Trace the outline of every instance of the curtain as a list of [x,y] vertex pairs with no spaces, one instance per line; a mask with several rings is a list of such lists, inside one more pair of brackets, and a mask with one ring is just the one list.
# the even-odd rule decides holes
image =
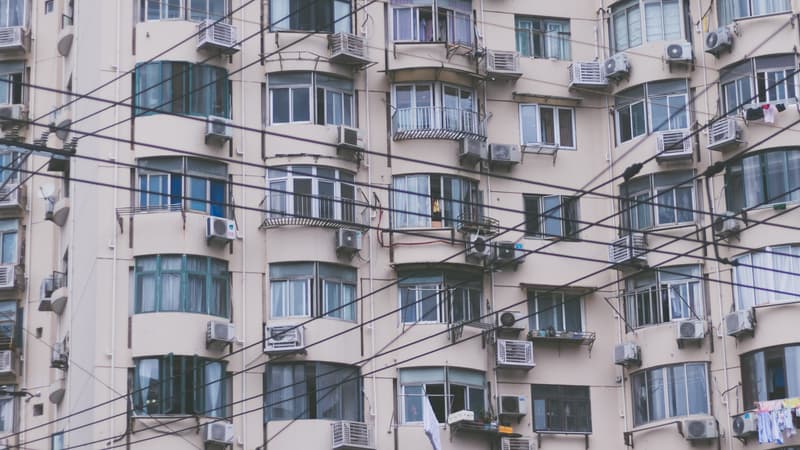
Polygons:
[[204,364],[204,380],[206,385],[204,394],[205,402],[202,409],[206,415],[214,417],[220,417],[224,416],[223,389],[224,384],[222,379],[223,375],[222,364],[218,362],[210,362],[206,361]]
[[347,371],[332,365],[317,363],[316,368],[317,373],[316,380],[316,419],[341,419],[341,414],[340,406],[341,404],[341,397],[340,384],[346,377]]
[[306,417],[308,413],[306,394],[305,364],[269,364],[267,370],[265,398],[266,402],[265,407],[267,420],[301,419]]
[[761,162],[760,155],[754,155],[743,159],[743,168],[745,197],[745,207],[749,208],[763,204],[765,199],[763,177],[761,170]]
[[785,365],[787,385],[787,398],[791,398],[800,396],[800,346],[795,345],[785,347]]
[[537,126],[538,122],[537,117],[537,105],[521,105],[520,110],[522,133],[523,144],[534,144],[539,142],[538,131],[537,133],[538,127]]
[[753,284],[755,288],[755,304],[759,305],[771,303],[778,296],[773,292],[774,288],[772,266],[773,268],[772,255],[764,252],[752,253],[753,277]]
[[665,0],[663,3],[664,40],[670,41],[682,39],[681,30],[681,20],[684,16],[681,11],[681,7],[678,0]]
[[151,312],[156,310],[156,257],[152,256],[150,257],[140,257],[136,258],[136,265],[135,269],[137,282],[136,287],[137,312]]
[[12,264],[16,262],[17,234],[16,230],[15,232],[8,231],[3,233],[2,234],[2,256],[0,259],[0,263],[5,264]]
[[775,13],[790,10],[790,5],[788,0],[752,0],[753,10],[752,15],[756,16]]
[[[750,267],[740,266],[733,267],[734,273],[733,280],[735,284],[736,300],[737,298],[736,306],[738,310],[748,309],[756,305],[756,303],[753,286],[753,269]],[[748,254],[736,259],[738,263],[752,265],[752,256]]]
[[687,415],[687,408],[686,393],[687,385],[686,368],[683,364],[666,368],[668,376],[668,383],[669,391],[668,395],[669,403],[669,417],[683,416]]
[[660,369],[654,369],[647,372],[647,384],[649,405],[648,409],[649,421],[655,421],[665,418],[665,390],[667,387],[664,379],[665,371],[659,368]]
[[270,21],[272,30],[286,30],[291,29],[290,24],[290,0],[272,0],[270,3]]
[[273,318],[283,317],[287,315],[287,313],[285,305],[287,301],[287,295],[288,281],[270,281],[270,302],[271,308],[270,316]]
[[688,414],[708,414],[708,398],[706,364],[699,364],[686,364],[686,375],[688,399]]
[[614,41],[615,45],[614,51],[618,52],[626,49],[629,47],[628,40],[628,36],[626,12],[625,10],[613,14]]
[[[660,1],[651,2],[653,1],[645,3],[645,13],[646,33],[647,41],[651,42],[665,39],[664,36],[664,27],[662,22],[662,18],[666,19],[662,6]],[[679,21],[680,16],[676,17]]]
[[13,404],[14,402],[13,398],[5,398],[0,401],[0,432],[9,433],[13,431],[14,411]]
[[772,247],[772,257],[774,273],[775,290],[780,292],[774,293],[777,299],[785,301],[795,301],[800,300],[800,271],[798,271],[800,264],[797,257],[792,254],[792,246]]
[[137,362],[137,377],[139,393],[138,394],[140,410],[146,414],[156,413],[160,412],[159,405],[160,396],[158,391],[160,386],[159,381],[159,359],[142,359]]
[[192,312],[206,312],[206,283],[208,272],[208,262],[206,258],[187,256],[187,279],[186,310]]
[[394,20],[394,41],[409,41],[414,39],[414,18],[413,18],[415,9],[411,8],[393,8]]
[[342,309],[336,309],[342,304],[341,291],[341,284],[323,279],[323,298],[324,314],[329,317],[339,318],[343,318],[343,313]]

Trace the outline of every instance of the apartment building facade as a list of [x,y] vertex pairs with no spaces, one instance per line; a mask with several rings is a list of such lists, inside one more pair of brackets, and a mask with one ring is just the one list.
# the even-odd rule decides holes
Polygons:
[[430,405],[443,449],[648,448],[798,449],[800,438],[791,433],[800,396],[797,322],[800,276],[798,104],[797,0],[652,0],[536,2],[515,0],[109,0],[98,2],[0,0],[0,311],[0,446],[30,449],[103,448],[398,449],[431,447],[423,420]]

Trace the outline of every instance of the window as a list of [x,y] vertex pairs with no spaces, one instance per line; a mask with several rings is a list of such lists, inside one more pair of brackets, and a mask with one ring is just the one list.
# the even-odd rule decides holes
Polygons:
[[800,245],[781,245],[767,248],[761,251],[748,253],[734,259],[742,265],[733,266],[734,282],[734,295],[737,309],[748,309],[755,306],[774,303],[800,301]]
[[541,432],[591,433],[592,429],[591,420],[590,393],[588,386],[546,385],[533,384],[532,389],[533,412],[534,418],[534,432]]
[[546,106],[533,104],[522,104],[520,109],[522,145],[531,145],[554,146],[560,149],[575,149],[574,108]]
[[0,27],[16,27],[25,25],[25,7],[26,5],[24,0],[7,0],[0,2]]
[[424,276],[399,272],[398,279],[399,302],[401,307],[401,323],[455,323],[480,319],[482,306],[482,276],[477,273],[454,272],[434,273]]
[[208,65],[180,62],[162,61],[136,65],[135,73],[135,105],[141,107],[134,112],[138,115],[156,114],[162,112],[203,116],[217,116],[230,118],[230,98],[228,74],[225,69]]
[[627,323],[634,328],[687,319],[704,318],[704,305],[700,279],[701,275],[699,266],[675,266],[648,271],[626,280],[624,296]]
[[476,418],[482,416],[486,412],[485,376],[483,372],[451,367],[428,367],[424,368],[416,368],[400,369],[399,378],[402,413],[402,424],[422,422],[423,403],[423,397],[427,397],[439,422],[444,424],[450,413],[463,410],[469,410],[475,413]]
[[320,73],[304,72],[270,73],[269,78],[271,124],[294,123],[314,123],[322,125],[337,125],[354,126],[354,90],[352,81]]
[[20,163],[20,156],[18,151],[9,149],[7,150],[0,151],[0,183],[5,183],[8,179],[8,183],[13,185],[18,181],[19,173],[17,170],[10,169]]
[[301,362],[297,363],[267,363],[265,374],[265,421],[278,420],[313,419],[342,420],[361,421],[363,416],[361,380],[359,367],[317,362]]
[[[482,134],[480,119],[477,109],[474,89],[450,84],[425,82],[427,83],[406,83],[393,85],[394,107],[393,125],[395,130],[443,130],[476,134]],[[452,133],[446,133],[449,137]]]
[[[642,45],[643,41],[642,30],[644,29],[647,42],[669,40],[683,40],[683,35],[681,20],[683,16],[682,9],[678,0],[634,0],[623,2],[614,6],[611,11],[613,43],[614,51],[618,52]],[[643,8],[645,17],[640,14]]]
[[473,30],[472,25],[471,0],[453,0],[434,2],[430,0],[391,0],[393,11],[393,41],[432,42],[444,42],[471,46]]
[[48,14],[53,12],[54,8],[54,0],[45,0],[44,7],[44,14]]
[[16,300],[9,301],[0,301],[0,349],[11,349],[20,348],[23,328],[15,326],[22,317],[22,309],[17,306]]
[[185,255],[155,255],[135,257],[135,313],[160,312],[189,312],[206,314],[223,317],[230,317],[229,286],[228,267],[227,262],[210,257]]
[[170,354],[165,356],[135,359],[134,390],[134,413],[138,415],[171,414],[198,415],[212,417],[226,417],[230,397],[231,381],[225,371],[226,363],[194,356],[179,356]]
[[351,8],[349,0],[271,0],[270,5],[270,22],[272,31],[290,30],[297,31],[326,32],[351,32]]
[[736,19],[747,17],[786,12],[791,11],[790,0],[720,0],[717,4],[718,20],[720,26],[728,25]]
[[733,115],[741,113],[744,105],[752,103],[783,102],[797,102],[797,76],[794,72],[797,66],[796,57],[792,54],[764,56],[746,60],[720,70],[720,83],[723,113]]
[[231,18],[226,17],[230,12],[230,4],[229,0],[139,0],[139,20],[143,22],[148,21],[174,19],[179,19],[195,21],[212,20],[216,21],[225,17],[223,21],[229,23]]
[[556,59],[561,60],[570,60],[570,24],[568,19],[555,19],[525,16],[515,16],[516,38],[516,47],[521,56]]
[[789,345],[769,348],[741,355],[742,388],[743,392],[743,405],[745,409],[752,409],[756,407],[756,402],[789,398],[800,396],[800,344]]
[[649,124],[649,131],[653,132],[688,128],[689,120],[687,109],[688,95],[688,87],[685,79],[675,79],[648,83],[625,90],[615,96],[615,116],[617,139],[618,143],[622,143],[647,133]]
[[667,418],[709,413],[708,382],[707,365],[703,363],[689,363],[673,365],[640,371],[631,375],[634,427],[650,422]]
[[144,211],[161,210],[178,210],[183,209],[212,215],[218,217],[226,217],[227,205],[227,164],[191,157],[156,157],[138,159],[139,199],[139,208]]
[[691,179],[694,173],[690,170],[677,170],[679,171],[662,172],[634,179],[622,185],[620,190],[622,199],[620,208],[623,216],[623,225],[622,234],[627,234],[629,230],[644,230],[660,226],[676,225],[694,222],[695,196],[694,185]]
[[477,182],[459,177],[443,175],[406,175],[393,177],[393,228],[425,228],[456,227],[462,217],[474,218],[479,216],[481,197]]
[[800,149],[777,149],[750,155],[734,160],[727,165],[725,176],[727,210],[732,211],[740,211],[744,209],[763,207],[772,204],[800,201]]
[[[5,394],[0,396],[0,433],[12,433],[14,430],[14,423],[15,419],[14,415],[15,409],[15,401],[12,395]],[[6,385],[0,386],[0,390],[7,392],[16,392],[18,388],[14,385]]]
[[58,432],[51,435],[51,450],[60,450],[64,449],[64,432]]
[[269,217],[280,217],[285,216],[294,217],[328,219],[352,223],[356,223],[356,214],[354,174],[343,170],[318,166],[295,166],[276,167],[268,169],[268,197],[267,213]]
[[529,290],[528,294],[529,326],[530,330],[577,331],[583,331],[583,316],[582,298],[578,295],[561,292]]
[[356,297],[356,269],[327,263],[299,262],[297,263],[277,263],[269,265],[270,283],[270,304],[271,318],[302,317],[325,317],[352,321],[356,321],[356,307],[354,302]]
[[18,259],[17,256],[17,238],[18,224],[17,220],[5,219],[0,221],[0,264],[16,264]]
[[580,226],[578,216],[578,199],[574,197],[555,195],[530,195],[523,195],[525,215],[525,234],[530,237],[547,238],[556,237],[570,239],[577,239]]
[[0,104],[23,104],[23,78],[24,64],[21,62],[2,62],[0,65]]

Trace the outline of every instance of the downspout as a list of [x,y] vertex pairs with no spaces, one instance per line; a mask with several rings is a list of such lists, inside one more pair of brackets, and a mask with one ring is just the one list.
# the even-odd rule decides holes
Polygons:
[[[244,219],[244,211],[242,212],[241,231],[242,240],[241,253],[241,302],[240,313],[242,318],[241,323],[241,332],[242,340],[247,340],[246,327],[247,323],[245,309],[247,307],[246,294],[247,293],[246,278],[247,273],[246,266],[247,246],[245,243],[246,235],[244,227],[246,222]],[[240,120],[244,121],[245,115],[245,100],[244,64],[243,59],[240,55],[240,66],[239,70],[240,84]],[[245,130],[241,129],[240,132],[241,137],[239,151],[241,158],[241,182],[246,183],[245,139],[246,135]],[[242,431],[242,447],[247,450],[247,421],[244,417],[241,421]],[[241,399],[247,398],[245,376],[241,380]],[[242,371],[247,367],[246,351],[241,351],[241,357]],[[243,184],[241,188],[241,197],[240,204],[245,205],[246,189]],[[242,412],[246,411],[245,403],[242,403]]]

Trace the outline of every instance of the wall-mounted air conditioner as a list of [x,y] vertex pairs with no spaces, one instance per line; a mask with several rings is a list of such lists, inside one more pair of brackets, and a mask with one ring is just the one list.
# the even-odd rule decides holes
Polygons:
[[363,422],[347,421],[338,421],[331,424],[332,430],[332,450],[351,450],[375,450],[376,447],[372,439],[373,434],[367,424]]
[[519,340],[497,339],[497,366],[501,368],[509,368],[530,369],[534,367],[533,342],[525,340]]
[[232,220],[219,217],[209,216],[206,219],[206,238],[209,243],[226,244],[236,239],[236,226],[234,221]]
[[486,73],[489,78],[496,79],[515,79],[521,77],[522,74],[519,65],[519,54],[514,51],[487,50],[485,58],[486,66]]
[[693,154],[692,138],[690,130],[669,130],[656,133],[657,145],[657,151],[656,158],[660,161],[672,159],[691,158]]
[[634,261],[646,261],[647,245],[644,233],[631,233],[616,240],[609,244],[609,263],[619,264]]
[[745,223],[737,217],[737,214],[732,212],[725,212],[725,213],[715,218],[713,224],[714,232],[717,237],[723,239],[727,239],[733,236],[738,236],[741,230],[745,227]]
[[633,343],[623,343],[615,346],[614,351],[614,364],[625,366],[639,365],[641,361],[639,346]]
[[503,311],[497,313],[496,316],[498,331],[518,331],[524,330],[527,326],[527,319],[524,313],[516,311]]
[[16,285],[16,266],[13,264],[0,264],[0,289],[14,289]]
[[717,56],[724,51],[728,50],[732,47],[733,41],[733,33],[726,27],[722,27],[715,30],[713,30],[707,33],[705,37],[705,51],[716,56]]
[[682,427],[684,434],[686,440],[703,440],[714,439],[719,436],[716,420],[712,417],[708,417],[706,418],[695,418],[683,420]]
[[218,351],[224,350],[229,344],[233,343],[235,330],[234,325],[229,322],[211,320],[207,323],[206,342],[206,348]]
[[16,369],[17,363],[17,359],[15,354],[13,350],[2,350],[0,353],[0,376],[15,376],[17,371]]
[[328,43],[330,51],[329,61],[333,63],[353,65],[362,65],[370,63],[367,53],[367,44],[365,38],[348,32],[341,32],[328,35]]
[[505,395],[498,396],[498,414],[505,416],[523,416],[527,414],[527,401],[525,396]]
[[337,153],[342,157],[348,160],[357,162],[361,160],[361,155],[364,150],[364,140],[359,129],[343,126],[338,127]]
[[735,117],[726,116],[716,120],[709,126],[708,133],[708,148],[712,150],[721,150],[732,147],[742,142],[742,128]]
[[522,153],[519,145],[513,144],[489,144],[489,156],[492,166],[498,166],[509,167],[518,164],[522,161]]
[[21,121],[26,119],[26,109],[25,105],[19,104],[7,104],[5,105],[0,105],[0,122],[11,121]]
[[671,63],[678,62],[684,63],[693,61],[692,45],[688,42],[679,42],[675,43],[671,43],[666,46],[665,53],[665,57],[666,61]]
[[240,44],[237,40],[237,29],[234,25],[210,19],[207,19],[197,24],[198,34],[197,48],[201,50],[214,50],[226,54],[232,54],[240,51]]
[[29,38],[28,40],[27,35],[25,28],[20,26],[13,26],[11,27],[0,27],[0,52],[7,51],[27,51]]
[[754,316],[752,308],[735,311],[725,316],[726,332],[728,336],[735,336],[737,337],[744,334],[751,334],[754,332],[755,324]]
[[207,144],[221,145],[232,139],[233,127],[232,129],[233,121],[222,117],[214,116],[208,116],[206,121],[205,142]]
[[342,253],[353,254],[360,251],[362,247],[362,235],[361,231],[349,229],[341,228],[336,230],[336,237],[335,244],[337,253]]
[[469,239],[466,245],[466,257],[470,259],[482,261],[491,257],[493,249],[487,238],[479,234],[470,234]]
[[705,336],[705,328],[706,324],[704,320],[684,320],[675,323],[676,333],[676,338],[678,342],[697,341],[703,340]]
[[594,87],[603,88],[608,86],[608,82],[602,64],[597,61],[592,61],[588,62],[574,62],[569,67],[569,79],[568,88],[579,87]]
[[732,430],[735,437],[742,438],[753,435],[758,433],[758,415],[754,412],[745,412],[745,413],[732,417]]
[[618,53],[613,55],[604,62],[603,67],[604,73],[606,78],[618,80],[629,75],[630,69],[630,65],[626,53]]
[[488,146],[486,142],[469,138],[465,138],[461,140],[458,152],[459,161],[463,165],[473,167],[480,161],[488,159]]
[[525,437],[502,437],[501,440],[500,450],[533,450],[536,448],[534,439]]
[[279,353],[283,353],[300,352],[304,350],[304,331],[302,327],[298,326],[287,325],[285,326],[265,326],[265,345],[264,350],[266,354]]
[[234,429],[233,424],[227,422],[219,421],[217,422],[210,422],[203,425],[203,439],[206,446],[214,449],[223,448],[234,443]]

